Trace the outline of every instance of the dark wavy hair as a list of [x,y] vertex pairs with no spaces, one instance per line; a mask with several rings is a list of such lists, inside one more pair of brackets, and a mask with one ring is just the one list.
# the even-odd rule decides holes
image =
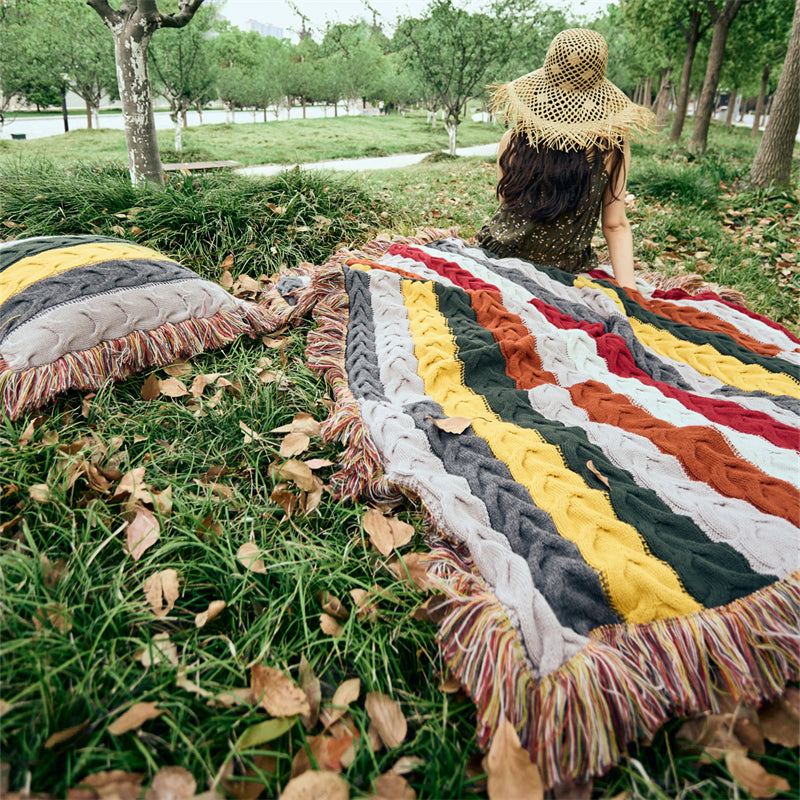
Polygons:
[[591,154],[586,150],[564,151],[530,145],[525,135],[513,135],[499,160],[503,175],[497,186],[497,195],[507,209],[539,222],[551,222],[583,205],[590,196],[591,188],[598,172],[607,167],[611,186],[615,186],[621,169],[625,169],[622,149],[614,147],[609,150],[595,149]]

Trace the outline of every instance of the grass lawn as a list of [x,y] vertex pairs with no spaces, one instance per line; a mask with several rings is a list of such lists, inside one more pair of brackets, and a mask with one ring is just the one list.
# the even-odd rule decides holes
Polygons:
[[[298,489],[276,494],[283,433],[270,433],[304,411],[323,421],[329,408],[328,388],[304,364],[305,322],[264,342],[244,340],[175,369],[186,385],[201,375],[223,373],[231,386],[196,400],[142,397],[148,376],[169,377],[165,369],[152,370],[84,398],[74,392],[14,422],[0,419],[0,564],[2,568],[1,747],[4,787],[62,797],[88,775],[117,770],[140,778],[106,778],[148,787],[159,769],[177,765],[191,772],[199,793],[211,789],[235,798],[276,797],[301,759],[332,759],[356,797],[371,795],[377,777],[395,769],[420,798],[481,798],[487,790],[475,737],[473,703],[450,684],[424,604],[429,596],[392,570],[392,560],[371,547],[363,523],[366,504],[335,502],[325,489],[317,509],[304,514]],[[384,229],[408,233],[423,225],[458,226],[465,237],[475,232],[495,207],[493,165],[484,159],[438,160],[391,172],[331,176],[294,171],[264,181],[225,175],[172,176],[164,190],[130,188],[114,131],[80,132],[51,140],[0,143],[0,229],[6,236],[93,232],[128,237],[161,250],[215,280],[225,267],[257,277],[306,260],[320,265],[341,244],[360,244]],[[745,291],[753,307],[798,331],[800,225],[795,194],[735,191],[756,150],[748,132],[713,126],[710,152],[697,160],[657,139],[636,146],[629,184],[637,259],[642,267],[677,273],[700,270],[707,279]],[[423,119],[346,119],[213,127],[186,132],[193,158],[235,159],[244,163],[322,159],[445,147],[446,133],[429,134]],[[631,748],[625,761],[593,786],[592,797],[671,798],[747,797],[720,758],[709,763],[677,746],[678,720],[659,731],[651,745]],[[262,725],[270,718],[247,697],[254,663],[275,667],[314,691],[314,675],[325,707],[345,680],[360,681],[346,717],[330,726],[336,750],[320,751],[323,722]],[[137,562],[124,553],[124,530],[131,513],[125,497],[113,495],[120,476],[141,469],[160,523],[160,537]],[[408,726],[404,740],[389,749],[376,743],[365,702],[368,691],[386,693],[399,703]],[[798,791],[798,750],[769,745],[760,763]],[[145,593],[145,583],[171,569],[179,584],[173,608],[157,616]],[[314,472],[325,484],[338,450],[312,433],[309,449],[296,457],[323,460]],[[154,703],[156,716],[134,730],[120,732],[111,724],[136,703]],[[411,504],[393,510],[416,531],[401,553],[425,551],[420,510]],[[491,141],[498,131],[470,123],[459,130],[459,145]],[[244,544],[255,548],[264,569],[241,557]],[[98,161],[77,165],[77,149]],[[336,637],[326,614],[343,628]]]

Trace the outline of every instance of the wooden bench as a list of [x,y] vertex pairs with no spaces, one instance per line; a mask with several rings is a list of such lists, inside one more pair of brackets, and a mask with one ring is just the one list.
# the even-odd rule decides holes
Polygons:
[[167,163],[161,165],[165,172],[178,171],[188,174],[197,171],[208,171],[217,169],[232,168],[240,166],[239,162],[228,160],[223,161],[191,162]]

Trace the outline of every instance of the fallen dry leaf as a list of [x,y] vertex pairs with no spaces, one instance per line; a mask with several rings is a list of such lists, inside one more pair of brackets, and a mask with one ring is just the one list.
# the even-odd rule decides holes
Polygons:
[[310,445],[310,439],[307,434],[299,432],[289,432],[283,439],[280,444],[279,453],[281,457],[288,458],[297,455],[306,451]]
[[237,559],[249,570],[261,574],[266,574],[267,570],[264,561],[259,557],[260,551],[258,547],[252,542],[246,542],[240,546],[237,552]]
[[154,777],[150,787],[145,796],[145,800],[189,800],[195,795],[197,784],[191,773],[183,767],[177,766],[161,767]]
[[320,628],[327,636],[337,637],[342,633],[343,629],[341,625],[337,622],[335,618],[326,613],[322,613],[320,616]]
[[444,431],[455,434],[462,434],[467,428],[471,426],[473,419],[464,417],[450,417],[439,419],[429,417],[436,427]]
[[311,730],[315,725],[318,720],[321,700],[321,684],[312,667],[303,654],[302,654],[298,672],[299,684],[305,693],[309,704],[310,710],[309,714],[301,715],[302,722],[306,730]]
[[147,401],[152,401],[158,398],[160,391],[160,381],[154,372],[145,379],[141,389],[141,397]]
[[255,441],[263,441],[264,437],[254,431],[248,426],[244,422],[240,421],[238,426],[244,435],[244,443],[249,444]]
[[430,588],[430,579],[427,572],[427,566],[430,557],[428,553],[413,552],[407,554],[392,562],[389,566],[398,578],[401,580],[411,581],[415,586],[421,590],[426,591]]
[[138,506],[135,518],[128,525],[126,529],[126,540],[125,549],[136,562],[143,556],[144,552],[158,540],[160,533],[160,525],[152,512],[142,506]]
[[198,613],[195,617],[195,625],[197,628],[201,628],[216,617],[227,607],[227,603],[222,600],[215,600],[210,602],[206,611]]
[[399,746],[404,741],[407,734],[407,723],[399,704],[387,695],[377,692],[369,692],[366,697],[365,706],[369,717],[387,748],[392,749]]
[[270,495],[271,500],[281,506],[286,515],[286,518],[291,519],[293,513],[298,501],[297,495],[288,490],[289,483],[280,483],[275,488]]
[[611,488],[608,480],[594,465],[592,460],[588,460],[586,465],[589,470],[602,482],[609,488]]
[[178,654],[176,645],[169,638],[169,633],[163,632],[153,636],[149,643],[147,648],[136,652],[135,656],[142,664],[145,668],[162,663],[168,663],[174,666],[178,666],[179,662]]
[[273,717],[288,717],[296,715],[308,715],[312,712],[304,690],[299,687],[287,676],[279,670],[274,668],[256,664],[251,669],[251,688],[260,705]]
[[531,761],[529,753],[521,747],[519,738],[513,726],[504,716],[495,733],[483,766],[488,774],[488,795],[491,800],[544,800],[544,789],[538,768]]
[[191,363],[187,361],[177,361],[172,364],[168,365],[163,368],[166,373],[172,377],[184,377],[192,372],[192,368]]
[[61,743],[70,739],[82,732],[88,727],[89,723],[87,720],[77,725],[66,728],[50,735],[44,744],[44,747],[50,749]]
[[327,459],[319,458],[315,458],[313,459],[309,459],[305,461],[306,465],[313,470],[324,468],[326,467],[333,466],[333,462]]
[[375,602],[376,594],[370,591],[358,588],[354,588],[349,592],[356,605],[356,612],[359,619],[364,619],[373,620],[377,618],[377,606]]
[[312,491],[316,486],[313,474],[310,468],[302,462],[295,459],[290,459],[280,466],[278,472],[281,479],[293,482],[303,491]]
[[417,770],[425,764],[424,759],[414,756],[403,756],[391,767],[391,772],[401,776]]
[[328,771],[307,771],[290,780],[280,795],[278,800],[348,800],[350,795],[348,783],[336,773]]
[[413,537],[415,532],[413,526],[401,520],[395,516],[387,518],[393,539],[394,547],[399,548],[410,542]]
[[146,580],[143,586],[145,596],[155,615],[160,618],[165,617],[174,607],[179,594],[179,579],[176,569],[169,568],[155,573]]
[[[266,755],[256,755],[251,757],[252,768],[248,767],[241,776],[236,776],[238,780],[232,777],[232,765],[227,777],[220,782],[228,794],[239,800],[255,800],[264,793],[264,784],[263,775],[274,775],[277,771],[277,760],[274,756]],[[194,800],[201,800],[201,796],[197,796]],[[221,795],[217,800],[225,800]]]
[[363,527],[374,547],[385,556],[390,554],[394,547],[394,540],[388,520],[378,509],[371,508],[366,511],[363,520]]
[[67,800],[139,800],[144,774],[130,773],[119,770],[111,770],[97,773],[86,777],[68,791]]
[[774,743],[790,748],[797,747],[800,743],[800,714],[798,710],[797,703],[800,692],[793,687],[786,690],[785,694],[760,709],[758,713],[764,737]]
[[140,702],[136,703],[111,723],[108,727],[108,732],[113,735],[120,735],[129,731],[137,729],[146,721],[157,718],[164,713],[165,709],[159,709],[156,702]]
[[169,378],[159,381],[159,392],[163,395],[172,398],[177,398],[185,396],[189,394],[189,391],[184,383],[177,378],[169,377]]
[[29,494],[32,500],[38,503],[46,503],[51,501],[54,499],[50,488],[45,484],[37,484],[29,487]]
[[744,752],[736,750],[725,753],[725,762],[727,767],[734,779],[756,798],[773,798],[778,791],[787,792],[791,789],[789,782],[782,777],[768,773],[758,762],[748,758]]
[[310,436],[320,435],[321,431],[321,425],[313,416],[306,412],[301,412],[296,414],[291,423],[272,429],[270,433],[301,433]]
[[338,598],[334,595],[328,592],[324,592],[321,596],[321,603],[324,611],[338,619],[345,620],[349,617],[349,613]]
[[73,625],[71,616],[66,606],[59,604],[52,603],[36,610],[32,617],[32,621],[35,627],[40,629],[49,625],[62,634],[66,634],[71,630]]
[[344,716],[347,712],[351,704],[357,700],[360,693],[361,683],[359,678],[353,678],[345,681],[338,686],[331,701],[330,706],[323,709],[320,714],[320,718],[323,725],[323,729],[327,729]]
[[375,789],[374,794],[370,796],[375,800],[416,800],[417,795],[415,791],[401,775],[391,771],[379,776],[375,780]]

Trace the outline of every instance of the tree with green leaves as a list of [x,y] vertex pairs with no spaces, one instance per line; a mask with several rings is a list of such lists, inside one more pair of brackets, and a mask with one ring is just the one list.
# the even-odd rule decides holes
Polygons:
[[796,0],[790,38],[770,116],[750,173],[750,182],[757,186],[765,187],[771,184],[788,187],[791,177],[791,164],[793,151],[800,121],[800,0]]
[[187,110],[207,103],[215,97],[209,35],[214,29],[217,11],[213,4],[199,9],[191,26],[164,30],[152,43],[149,50],[150,63],[156,89],[169,103],[170,117],[174,125],[174,148],[177,153],[182,151],[182,127],[186,125]]
[[498,5],[486,12],[471,13],[455,6],[452,0],[432,0],[422,17],[403,19],[395,34],[395,40],[405,50],[407,67],[418,75],[428,94],[444,113],[444,122],[449,135],[449,153],[455,155],[457,129],[465,113],[468,101],[482,92],[489,76],[498,74],[516,45],[514,35],[518,21],[511,4]]
[[87,4],[96,11],[113,36],[117,76],[123,114],[131,180],[135,184],[149,183],[163,184],[163,174],[159,152],[154,118],[148,52],[153,33],[162,28],[181,28],[188,24],[202,4],[204,0],[179,0],[177,13],[162,13],[158,7],[158,0],[119,0],[118,8],[113,8],[107,0],[86,0]]

